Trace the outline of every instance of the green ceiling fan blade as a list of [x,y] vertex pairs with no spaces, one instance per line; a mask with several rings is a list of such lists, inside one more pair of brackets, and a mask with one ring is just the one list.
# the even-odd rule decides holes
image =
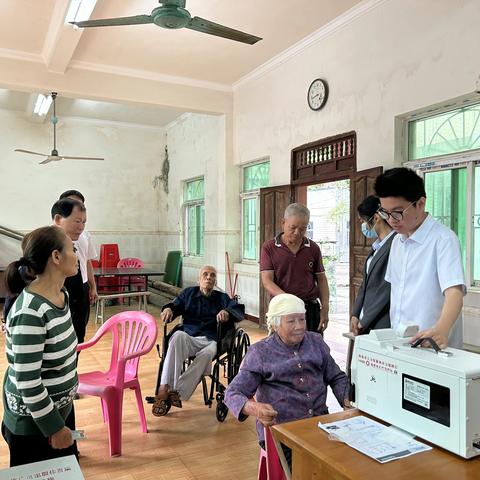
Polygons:
[[221,25],[199,17],[193,17],[185,27],[186,28],[208,34],[217,36],[236,41],[252,45],[261,40],[262,38],[234,29]]
[[129,25],[146,24],[153,23],[153,18],[149,15],[136,15],[138,16],[123,17],[107,19],[90,20],[86,21],[74,22],[69,22],[73,25],[82,28],[91,27],[114,26],[122,26]]

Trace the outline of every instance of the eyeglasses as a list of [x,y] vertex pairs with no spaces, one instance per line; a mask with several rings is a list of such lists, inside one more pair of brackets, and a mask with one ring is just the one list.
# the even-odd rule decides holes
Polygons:
[[378,208],[377,212],[382,219],[386,221],[391,217],[393,221],[402,221],[405,213],[412,205],[415,205],[416,201],[414,201],[409,204],[405,209],[401,210],[390,211],[390,212],[382,208]]

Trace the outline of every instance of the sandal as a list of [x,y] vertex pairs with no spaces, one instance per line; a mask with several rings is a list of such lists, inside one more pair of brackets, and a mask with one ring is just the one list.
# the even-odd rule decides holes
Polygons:
[[157,397],[159,396],[156,396],[152,407],[152,414],[155,416],[164,416],[167,414],[170,409],[172,405],[169,398],[163,399]]
[[178,408],[182,408],[182,402],[180,398],[179,393],[175,390],[170,390],[168,394],[168,400],[172,407],[173,406],[174,406]]

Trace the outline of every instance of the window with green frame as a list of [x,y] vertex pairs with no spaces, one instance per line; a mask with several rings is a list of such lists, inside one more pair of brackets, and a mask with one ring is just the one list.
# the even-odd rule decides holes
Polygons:
[[473,283],[480,286],[480,165],[476,164],[474,168],[474,187],[473,224],[473,264]]
[[[408,122],[408,156],[412,167],[423,171],[427,197],[426,209],[439,221],[453,230],[459,238],[468,285],[480,286],[480,103]],[[453,156],[462,152],[461,156]]]
[[242,259],[249,261],[258,261],[258,213],[259,189],[269,185],[269,179],[270,163],[267,161],[243,167],[243,192],[241,196],[242,208]]
[[466,231],[467,217],[467,167],[429,172],[426,172],[424,176],[426,193],[427,195],[426,210],[434,217],[443,224],[453,230],[457,235],[460,241],[464,268],[466,268],[467,235]]
[[409,143],[408,154],[409,160],[415,160],[473,150],[480,149],[480,104],[460,108],[455,110],[409,122],[408,129],[409,127],[408,135]]
[[185,229],[185,245],[186,255],[199,256],[204,256],[204,250],[205,216],[204,193],[204,179],[201,178],[185,182],[184,193]]

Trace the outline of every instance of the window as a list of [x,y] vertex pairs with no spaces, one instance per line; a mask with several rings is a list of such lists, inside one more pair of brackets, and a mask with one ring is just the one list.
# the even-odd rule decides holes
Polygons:
[[460,241],[464,266],[466,269],[466,213],[467,191],[467,167],[458,168],[431,172],[426,172],[424,176],[427,197],[426,210],[433,216],[443,224],[453,230],[457,235]]
[[414,160],[478,149],[480,149],[480,105],[473,105],[466,107],[410,122],[408,135],[409,139],[409,160]]
[[248,261],[258,261],[258,253],[259,247],[258,242],[259,234],[258,230],[259,226],[259,220],[258,215],[259,189],[269,185],[269,162],[262,162],[243,167],[243,191],[241,195],[242,215],[242,259]]
[[200,178],[185,182],[184,191],[185,235],[185,254],[192,256],[203,256],[204,252],[205,213],[204,198],[204,179]]
[[408,127],[408,149],[409,161],[406,165],[419,171],[424,178],[427,197],[426,210],[438,220],[456,233],[460,242],[467,284],[480,287],[480,105],[474,105],[409,122]]

